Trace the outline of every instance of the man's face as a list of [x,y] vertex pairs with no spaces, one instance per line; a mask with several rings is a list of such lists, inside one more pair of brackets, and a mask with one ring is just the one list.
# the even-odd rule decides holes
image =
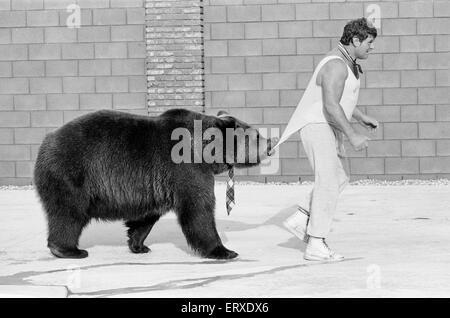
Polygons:
[[355,57],[359,59],[367,59],[369,54],[374,48],[374,40],[375,40],[372,35],[368,35],[368,36],[364,41],[360,42],[358,38],[354,37],[353,42],[355,46]]

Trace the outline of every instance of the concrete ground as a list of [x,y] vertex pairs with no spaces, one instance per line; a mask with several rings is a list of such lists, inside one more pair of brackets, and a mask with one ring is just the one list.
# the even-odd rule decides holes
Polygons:
[[172,213],[165,216],[156,224],[146,243],[153,251],[148,254],[135,255],[128,251],[124,226],[120,222],[108,223],[92,223],[84,232],[79,245],[90,253],[87,259],[73,260],[53,258],[46,247],[46,222],[34,190],[0,190],[0,296],[19,297],[205,297],[262,297],[450,297],[450,184],[389,186],[371,185],[349,186],[342,196],[334,222],[333,230],[328,240],[331,247],[348,258],[345,262],[324,264],[303,261],[304,244],[283,228],[282,221],[292,213],[292,206],[311,189],[311,185],[282,185],[236,184],[236,206],[228,217],[225,208],[225,185],[216,185],[217,206],[216,216],[218,229],[225,246],[239,253],[239,258],[228,262],[202,259],[191,252]]

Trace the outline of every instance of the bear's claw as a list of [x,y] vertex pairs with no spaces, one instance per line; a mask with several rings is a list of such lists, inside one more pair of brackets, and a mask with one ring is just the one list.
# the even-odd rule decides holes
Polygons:
[[235,252],[227,249],[223,246],[218,246],[212,250],[206,257],[208,258],[221,259],[232,259],[237,257],[238,255],[239,254]]
[[66,249],[55,247],[50,247],[50,250],[53,255],[59,258],[66,258],[79,259],[88,257],[88,253],[86,250],[72,249]]
[[139,253],[137,254],[143,253],[147,253],[151,251],[148,247],[144,245],[136,246],[130,245],[129,247],[132,252],[135,253]]

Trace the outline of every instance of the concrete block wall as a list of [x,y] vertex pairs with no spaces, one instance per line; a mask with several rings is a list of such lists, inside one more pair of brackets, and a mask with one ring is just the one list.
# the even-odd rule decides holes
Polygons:
[[[145,42],[145,9],[143,0],[0,0],[0,185],[22,185],[31,183],[34,163],[39,145],[47,132],[51,131],[81,114],[100,109],[113,109],[142,114],[148,114],[146,105]],[[67,12],[67,7],[73,3],[80,6],[81,28],[67,28],[66,19],[74,12]]]
[[[381,8],[381,27],[374,52],[367,61],[362,62],[365,71],[360,94],[360,108],[383,122],[367,151],[355,153],[348,145],[350,173],[354,179],[368,178],[389,179],[450,177],[450,111],[448,91],[449,29],[449,1],[439,0],[408,1],[252,0],[0,0],[0,184],[29,184],[38,147],[45,134],[81,114],[103,108],[153,115],[172,107],[185,107],[210,113],[225,109],[258,127],[283,129],[300,98],[315,67],[325,53],[336,44],[346,20],[369,14],[369,7],[374,4]],[[258,168],[237,171],[238,178],[259,181],[294,181],[312,179],[311,171],[297,134],[281,148],[280,170],[275,174],[263,175]],[[67,29],[66,21],[70,13],[65,10],[71,3],[81,6],[81,28]],[[148,53],[146,75],[144,63]]]
[[[348,167],[353,180],[369,178],[395,180],[406,178],[437,178],[450,176],[450,116],[449,85],[450,1],[438,0],[405,1],[401,0],[389,1],[344,0],[338,1],[316,0],[204,0],[205,92],[206,112],[214,113],[219,109],[227,109],[231,113],[259,127],[275,127],[283,131],[303,92],[315,67],[325,53],[337,44],[345,24],[348,20],[373,14],[373,4],[380,8],[381,26],[374,50],[367,61],[361,61],[364,72],[361,81],[359,109],[375,117],[382,123],[376,134],[365,133],[372,138],[368,149],[362,152],[354,152],[347,143]],[[240,170],[238,178],[256,181],[294,181],[312,179],[312,173],[297,134],[280,148],[280,168],[277,174],[261,175],[259,169]],[[355,124],[356,129],[364,131],[359,125]]]

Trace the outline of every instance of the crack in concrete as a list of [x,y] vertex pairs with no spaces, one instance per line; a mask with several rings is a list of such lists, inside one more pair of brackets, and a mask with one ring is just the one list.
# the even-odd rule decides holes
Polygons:
[[232,280],[236,279],[254,277],[258,275],[269,274],[273,274],[280,271],[298,268],[308,267],[320,265],[326,265],[335,264],[348,261],[360,260],[364,259],[361,257],[356,258],[349,258],[339,262],[318,262],[303,264],[281,266],[270,269],[257,272],[241,274],[220,275],[202,278],[183,279],[170,281],[149,286],[131,287],[112,289],[103,290],[91,292],[70,292],[70,295],[85,296],[99,296],[99,298],[103,298],[119,294],[129,294],[162,290],[175,289],[190,289],[198,287],[203,287],[214,282],[221,280]]
[[[111,289],[89,292],[77,292],[71,291],[69,287],[65,285],[37,285],[26,279],[33,276],[37,276],[68,271],[73,271],[73,269],[58,269],[47,271],[32,271],[20,272],[12,275],[4,276],[0,276],[0,285],[46,286],[49,287],[53,286],[58,287],[64,287],[67,292],[67,297],[74,296],[96,296],[103,298],[119,294],[127,294],[173,289],[190,289],[198,287],[202,287],[220,280],[233,280],[243,278],[247,278],[265,274],[272,274],[280,271],[298,268],[308,267],[320,265],[335,264],[343,262],[363,259],[362,257],[345,259],[340,262],[318,262],[303,264],[281,266],[266,270],[251,273],[222,275],[201,278],[183,279],[170,281],[149,286],[131,287]],[[216,261],[194,262],[171,262],[149,263],[132,263],[124,262],[120,263],[102,264],[93,265],[81,267],[78,269],[83,270],[112,266],[120,266],[129,265],[133,266],[164,265],[200,265],[221,264],[233,262],[257,262],[254,260],[235,260],[233,261]]]
[[32,276],[37,276],[62,272],[77,270],[86,270],[104,267],[119,266],[144,266],[167,265],[201,265],[220,264],[236,262],[256,262],[253,260],[246,260],[242,259],[240,260],[234,260],[224,261],[216,260],[212,261],[194,262],[169,262],[147,263],[140,263],[126,262],[103,264],[90,265],[81,267],[74,267],[62,269],[57,269],[45,271],[31,271],[19,272],[12,275],[0,276],[0,285],[34,285],[25,279]]

